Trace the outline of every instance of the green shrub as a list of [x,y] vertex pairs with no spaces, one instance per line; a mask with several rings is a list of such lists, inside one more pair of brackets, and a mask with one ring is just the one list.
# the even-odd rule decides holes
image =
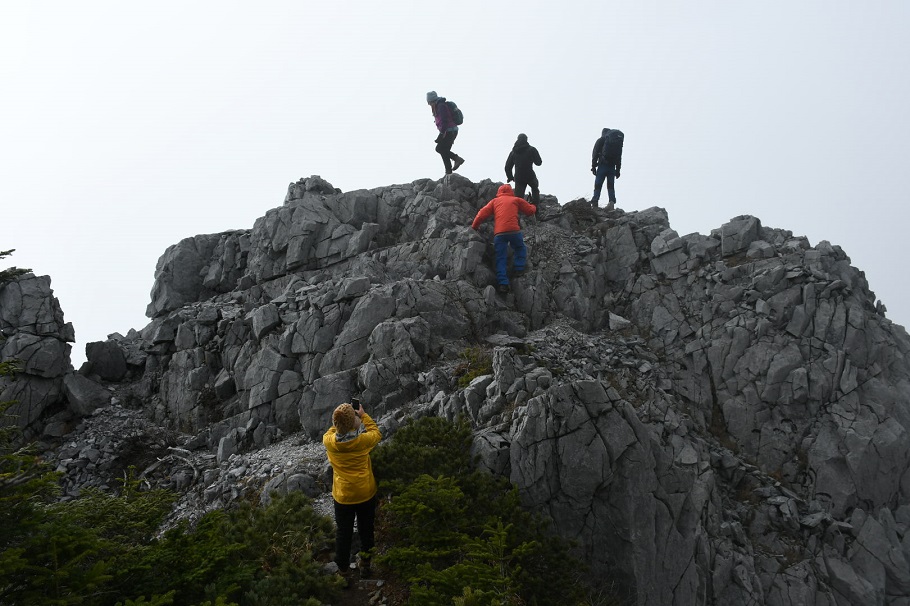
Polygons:
[[[162,596],[155,596],[147,601],[144,596],[134,600],[127,600],[124,602],[118,602],[115,606],[171,606],[174,602],[174,596],[175,592],[172,591]],[[224,598],[220,597],[213,602],[208,600],[196,606],[240,606],[234,602],[227,602]]]
[[338,579],[323,575],[314,555],[331,545],[334,535],[332,522],[314,511],[309,500],[299,492],[284,496],[275,496],[267,508],[245,504],[232,511],[215,511],[204,516],[193,532],[184,524],[170,531],[148,551],[126,577],[134,595],[160,595],[169,590],[175,591],[175,603],[190,604],[205,600],[232,599],[244,606],[273,605],[317,605],[337,594]]
[[184,522],[171,529],[160,539],[149,544],[146,549],[137,550],[132,561],[124,567],[116,582],[118,598],[149,596],[159,596],[173,591],[176,603],[192,604],[221,597],[232,598],[237,596],[242,583],[251,581],[252,572],[240,561],[239,554],[244,546],[229,542],[222,531],[226,516],[224,511],[215,511],[204,516],[193,530]]
[[263,508],[246,504],[231,513],[225,531],[228,539],[243,545],[246,549],[241,554],[244,560],[254,564],[253,582],[246,588],[241,603],[253,606],[308,606],[312,604],[316,606],[333,596],[338,585],[337,579],[323,575],[316,555],[334,545],[334,525],[330,519],[316,513],[309,499],[301,493],[291,493],[286,496],[274,495],[269,507]]
[[387,443],[375,451],[374,467],[382,472],[382,485],[392,496],[382,509],[379,553],[376,560],[409,586],[409,604],[422,605],[480,604],[485,606],[521,604],[579,604],[582,598],[578,582],[584,567],[570,555],[567,542],[549,533],[544,521],[521,508],[517,489],[506,480],[473,469],[470,453],[471,433],[465,423],[454,424],[438,418],[424,418],[406,425]]
[[[19,433],[17,425],[0,428],[0,604],[60,604],[54,593],[67,576],[75,576],[75,571],[69,568],[66,555],[75,539],[70,532],[65,536],[53,536],[51,524],[44,505],[60,492],[57,484],[60,474],[54,473],[29,446],[21,447],[15,446]],[[0,361],[0,377],[13,376],[17,370],[16,360]],[[0,403],[0,415],[6,416],[6,410],[16,402],[8,401]],[[87,582],[95,584],[97,577]],[[7,253],[0,253],[1,258]]]
[[193,530],[184,522],[156,539],[154,533],[173,502],[173,495],[162,491],[139,492],[135,483],[127,482],[120,496],[87,489],[79,500],[46,504],[48,481],[52,484],[56,477],[46,475],[12,486],[0,487],[0,604],[37,605],[165,606],[172,604],[207,606],[317,606],[335,597],[340,590],[338,578],[324,575],[314,556],[331,544],[334,529],[330,520],[314,512],[308,499],[300,493],[275,497],[267,509],[246,505],[233,510],[208,513]]
[[[9,281],[20,275],[31,272],[31,269],[18,268],[14,267],[11,267],[0,271],[0,285],[4,282]],[[0,251],[0,261],[13,253],[15,249],[4,251]]]
[[454,424],[444,419],[435,417],[426,417],[415,421],[410,421],[397,432],[392,440],[381,443],[373,452],[371,456],[374,473],[383,494],[397,494],[423,474],[460,477],[469,473],[474,467],[471,453],[472,435],[470,426],[465,420]]

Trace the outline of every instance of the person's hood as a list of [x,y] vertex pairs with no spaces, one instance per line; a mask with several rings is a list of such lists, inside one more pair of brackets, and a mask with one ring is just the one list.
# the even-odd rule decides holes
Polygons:
[[348,432],[342,434],[336,433],[336,444],[352,441],[362,433],[364,432],[364,428],[362,424],[361,426]]
[[502,196],[514,196],[514,191],[510,184],[503,184],[498,188],[497,197]]
[[607,134],[611,129],[609,128],[603,128],[602,132],[602,136]]
[[526,139],[524,140],[518,139],[515,143],[513,147],[513,151],[517,152],[527,150],[530,146]]

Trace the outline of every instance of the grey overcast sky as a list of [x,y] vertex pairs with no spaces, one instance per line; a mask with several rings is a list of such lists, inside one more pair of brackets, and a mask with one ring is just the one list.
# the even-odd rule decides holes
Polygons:
[[541,190],[566,201],[591,194],[590,151],[603,126],[626,132],[623,172],[617,184],[618,206],[627,211],[663,206],[678,234],[708,233],[733,217],[751,213],[766,225],[842,246],[899,325],[910,322],[905,236],[910,215],[910,2],[899,0],[627,1],[323,1],[28,1],[0,0],[0,250],[17,249],[6,262],[50,277],[67,319],[75,325],[74,366],[83,363],[85,343],[143,326],[157,259],[169,245],[196,234],[248,228],[269,209],[281,205],[289,183],[316,173],[344,191],[442,177],[442,163],[433,149],[435,130],[424,96],[429,89],[458,102],[466,117],[454,149],[467,160],[460,172],[473,180],[504,180],[503,163],[518,132],[525,132],[542,155]]

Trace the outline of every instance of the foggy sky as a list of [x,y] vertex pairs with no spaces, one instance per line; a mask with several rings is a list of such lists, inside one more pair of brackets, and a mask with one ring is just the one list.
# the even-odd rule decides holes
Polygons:
[[17,249],[5,263],[49,275],[66,317],[75,326],[74,366],[83,363],[85,343],[143,327],[157,260],[167,247],[190,235],[253,227],[254,220],[282,203],[289,183],[316,173],[344,191],[442,177],[443,165],[433,149],[436,133],[424,95],[431,89],[458,102],[466,117],[453,151],[467,159],[459,172],[474,181],[505,179],[503,164],[519,131],[541,152],[540,189],[564,202],[591,194],[590,150],[603,127],[621,128],[626,136],[622,175],[617,182],[618,207],[626,211],[662,206],[678,234],[708,233],[737,215],[755,215],[765,225],[841,246],[899,325],[910,322],[904,246],[910,192],[908,108],[910,104],[910,2],[792,2],[732,3],[696,0],[689,2],[325,2],[154,2],[3,2],[0,7],[0,250]]

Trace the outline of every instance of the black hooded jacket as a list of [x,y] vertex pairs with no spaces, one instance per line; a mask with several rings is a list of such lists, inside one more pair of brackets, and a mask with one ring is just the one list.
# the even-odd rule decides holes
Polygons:
[[596,169],[599,164],[604,161],[615,166],[616,171],[621,170],[622,158],[621,146],[618,155],[608,159],[601,158],[605,138],[607,134],[611,129],[607,128],[603,128],[601,137],[595,142],[592,154],[592,170]]
[[[529,145],[528,141],[519,139],[514,145],[505,165],[505,171],[508,180],[513,180],[514,176],[524,179],[535,176],[533,165],[541,166],[542,162],[538,150],[534,147]],[[513,166],[515,171],[513,176]]]

